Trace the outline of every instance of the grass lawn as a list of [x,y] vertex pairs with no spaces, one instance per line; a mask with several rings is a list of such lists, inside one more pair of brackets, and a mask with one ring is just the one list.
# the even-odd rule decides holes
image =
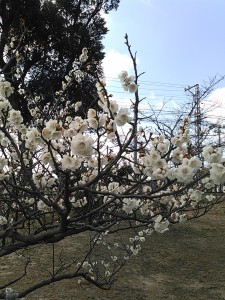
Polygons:
[[[160,300],[164,299],[173,300],[206,300],[220,300],[225,299],[225,203],[216,207],[204,217],[182,224],[174,226],[167,232],[163,234],[152,234],[142,245],[143,249],[138,256],[133,257],[119,275],[118,279],[110,291],[103,291],[91,286],[85,288],[79,287],[75,281],[64,281],[41,289],[27,296],[25,299],[54,300],[61,300],[65,299],[72,300]],[[1,278],[0,279],[0,285],[2,280],[2,276],[10,276],[18,267],[19,262],[15,255],[4,260],[0,265]],[[34,271],[29,276],[29,280],[40,277],[41,272],[45,266],[45,256],[48,252],[48,246],[44,247],[41,252],[33,263]],[[68,239],[62,242],[64,249],[72,249],[74,241]],[[83,248],[82,244],[76,246]]]

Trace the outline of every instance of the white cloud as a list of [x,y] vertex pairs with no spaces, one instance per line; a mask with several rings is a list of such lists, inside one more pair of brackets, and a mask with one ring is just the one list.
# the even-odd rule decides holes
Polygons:
[[155,95],[154,91],[151,91],[148,98],[151,100],[155,100],[156,99],[156,95]]
[[102,11],[101,10],[100,14],[103,19],[104,17],[104,19],[106,23],[106,27],[109,28],[112,24],[112,18],[108,15],[110,14],[107,14]]
[[209,121],[213,123],[219,123],[225,125],[225,87],[223,87],[215,90],[210,94],[204,102],[203,107],[206,112],[206,115]]
[[114,78],[118,78],[118,74],[123,70],[130,71],[132,67],[132,61],[128,54],[123,54],[113,49],[112,49],[107,52],[105,57],[103,61],[103,66],[106,79],[107,79],[110,77]]
[[150,111],[150,108],[149,101],[144,101],[146,100],[142,101],[139,105],[139,111],[143,112],[144,114],[146,111]]

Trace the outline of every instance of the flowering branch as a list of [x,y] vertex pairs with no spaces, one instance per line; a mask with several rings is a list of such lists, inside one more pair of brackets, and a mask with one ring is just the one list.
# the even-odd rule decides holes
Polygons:
[[[56,281],[81,277],[100,288],[108,289],[114,281],[114,277],[130,257],[137,254],[141,249],[141,243],[154,231],[163,233],[169,230],[170,224],[181,223],[205,214],[216,204],[224,200],[222,188],[225,182],[225,169],[222,149],[206,146],[201,153],[205,160],[204,165],[192,152],[188,118],[182,119],[176,134],[174,127],[169,135],[149,133],[144,129],[138,130],[140,101],[138,87],[138,79],[144,73],[138,74],[136,56],[132,53],[127,34],[125,43],[133,63],[134,76],[129,76],[125,70],[118,75],[124,90],[135,96],[131,101],[134,111],[134,115],[126,108],[120,107],[115,99],[107,91],[107,86],[100,78],[96,78],[96,97],[100,110],[89,108],[83,116],[70,114],[60,103],[64,101],[78,112],[82,102],[73,106],[67,90],[75,78],[81,81],[86,75],[82,68],[88,58],[88,49],[84,48],[80,57],[62,83],[62,89],[53,93],[57,104],[51,108],[48,102],[41,112],[40,107],[41,96],[33,96],[24,90],[15,91],[7,80],[3,78],[0,82],[0,220],[0,258],[19,250],[35,246],[39,248],[43,244],[56,243],[70,236],[86,235],[90,234],[90,243],[82,260],[76,255],[69,267],[74,267],[73,271],[65,270],[63,263],[46,279],[32,285],[24,291],[16,293],[21,298],[37,289]],[[20,112],[12,108],[9,99],[16,91],[27,99],[30,105],[30,112],[34,118],[32,124],[25,124]],[[2,288],[9,287],[6,293],[15,293],[11,286],[19,277],[6,282]],[[121,238],[122,232],[129,232],[130,236]],[[104,254],[100,261],[98,256],[99,248]],[[112,244],[112,235],[119,240]],[[120,133],[120,127],[125,131],[124,137]]]

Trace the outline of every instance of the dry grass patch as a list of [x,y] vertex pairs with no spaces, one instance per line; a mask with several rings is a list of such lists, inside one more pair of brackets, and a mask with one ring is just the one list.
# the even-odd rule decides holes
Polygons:
[[[220,205],[213,209],[210,213],[199,219],[172,227],[170,231],[164,234],[154,234],[147,239],[140,254],[132,259],[128,264],[120,273],[118,279],[110,291],[102,291],[93,286],[85,285],[80,286],[76,280],[67,280],[43,288],[27,296],[26,299],[59,300],[67,299],[72,300],[158,300],[166,299],[173,300],[197,300],[220,300],[225,299],[225,214],[225,205]],[[28,255],[32,255],[32,263],[28,270],[28,277],[20,283],[19,288],[25,287],[28,283],[33,282],[41,278],[51,270],[51,263],[52,245],[43,245],[39,250],[35,249],[30,251]],[[82,236],[73,238],[67,238],[58,245],[55,245],[58,260],[61,254],[68,262],[74,256],[85,251],[85,245],[88,242],[83,234]],[[19,270],[24,258],[15,254],[13,254],[1,262],[0,269],[2,275],[0,281],[1,284]]]

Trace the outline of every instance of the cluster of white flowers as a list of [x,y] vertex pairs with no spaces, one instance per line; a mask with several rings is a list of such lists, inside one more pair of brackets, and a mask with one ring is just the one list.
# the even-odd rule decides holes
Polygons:
[[[163,233],[168,230],[170,222],[184,222],[189,218],[181,210],[187,206],[194,208],[206,201],[212,203],[216,197],[209,194],[209,190],[216,185],[225,184],[225,167],[223,163],[223,152],[221,148],[215,149],[211,146],[206,146],[203,151],[203,156],[208,161],[207,169],[210,175],[200,181],[200,185],[188,190],[186,195],[179,196],[179,189],[192,182],[202,168],[202,161],[196,156],[191,155],[188,151],[190,139],[188,126],[189,120],[185,119],[177,135],[168,140],[164,135],[147,138],[148,142],[142,141],[144,149],[138,158],[138,163],[134,164],[131,144],[125,149],[120,146],[121,152],[118,158],[115,148],[107,146],[110,140],[118,138],[117,127],[132,123],[131,113],[128,108],[120,108],[116,100],[107,94],[105,82],[97,82],[96,86],[102,111],[98,112],[91,108],[87,111],[85,117],[78,116],[74,117],[68,116],[61,111],[54,119],[42,120],[27,128],[23,127],[23,119],[20,113],[12,108],[7,98],[14,92],[9,82],[0,81],[0,112],[2,119],[7,118],[6,126],[10,127],[11,140],[7,139],[2,131],[0,135],[0,143],[6,147],[13,141],[19,145],[18,137],[16,139],[13,130],[20,131],[25,147],[21,156],[9,149],[6,156],[0,158],[0,180],[5,180],[5,169],[10,173],[20,171],[20,159],[26,167],[31,163],[32,181],[42,193],[46,192],[48,201],[26,197],[24,201],[29,205],[35,207],[43,213],[51,211],[53,202],[63,210],[65,204],[59,191],[64,175],[68,174],[74,188],[82,189],[87,183],[91,185],[97,176],[101,177],[105,170],[109,171],[112,176],[108,180],[107,176],[98,181],[94,188],[96,195],[99,191],[100,197],[93,201],[97,205],[99,200],[104,207],[109,207],[108,213],[121,213],[132,219],[132,215],[139,214],[149,218],[148,230]],[[118,75],[124,90],[134,93],[137,89],[134,76],[129,76],[125,70]],[[89,199],[72,192],[68,198],[72,209],[82,208],[88,204]],[[142,242],[146,239],[140,234],[132,240],[133,244],[129,246],[129,251],[133,254],[137,254],[141,248],[137,242]],[[62,82],[62,90],[54,95],[66,101],[62,96],[71,81],[71,76],[65,76],[65,81]],[[127,173],[126,177],[117,176],[118,169],[129,163],[132,167],[132,174]],[[82,64],[88,59],[88,50],[84,48],[79,59]],[[41,114],[40,108],[36,107],[32,111],[35,119]],[[0,218],[0,225],[7,225],[8,221],[3,214]],[[78,112],[82,102],[77,102],[73,109]],[[111,259],[115,264],[118,258],[112,254]],[[133,188],[136,184],[136,178],[140,178],[138,187]],[[106,277],[111,275],[110,271],[106,270]],[[162,213],[163,209],[167,212],[167,217]],[[73,218],[71,213],[68,217],[68,221]],[[173,192],[177,192],[178,196],[174,197]],[[143,199],[139,198],[139,194],[143,195]],[[118,143],[123,144],[122,138]],[[21,91],[21,96],[26,92]],[[127,135],[129,140],[130,130]],[[131,191],[132,196],[126,191]],[[38,102],[40,97],[34,100]],[[14,162],[10,167],[10,161]],[[55,200],[53,195],[57,195]]]
[[42,211],[44,211],[44,212],[49,210],[49,207],[41,200],[39,200],[37,204],[37,208]]
[[34,151],[38,148],[38,146],[42,145],[42,142],[41,135],[38,129],[33,127],[27,130],[26,135],[25,144],[26,148],[31,150]]
[[210,178],[216,185],[225,184],[225,169],[224,165],[217,163],[212,163],[210,171]]
[[186,117],[183,121],[182,127],[181,125],[180,128],[178,136],[172,137],[171,140],[171,144],[172,144],[177,147],[181,146],[185,143],[187,143],[187,145],[190,141],[190,132],[188,128],[187,127],[189,124],[189,119],[187,118]]
[[51,188],[57,183],[57,179],[54,177],[49,175],[45,175],[41,172],[35,172],[32,176],[32,178],[34,182],[38,188]]
[[66,171],[64,170],[71,170],[73,171],[77,169],[81,166],[82,160],[80,158],[72,157],[68,155],[63,155],[62,160],[61,158],[62,170]]
[[46,124],[45,128],[42,131],[42,137],[46,140],[59,140],[62,136],[62,124],[56,120],[49,120]]
[[204,180],[207,181],[205,185],[208,189],[212,188],[214,184],[215,185],[225,184],[225,169],[224,164],[225,160],[223,157],[223,150],[221,147],[215,148],[210,145],[208,145],[203,148],[203,156],[208,163],[209,163],[210,171],[210,178]]
[[82,53],[79,58],[80,62],[83,63],[87,61],[88,57],[87,53],[88,55],[88,49],[87,48],[83,48],[82,51]]
[[186,158],[184,158],[181,165],[180,164],[176,170],[176,177],[179,182],[182,182],[187,183],[191,181],[192,181],[193,177],[198,170],[200,169],[201,165],[202,164],[200,159],[197,157],[191,157],[190,159]]
[[[94,246],[105,247],[108,257],[101,259],[102,278],[109,281],[118,264],[118,269],[132,255],[137,255],[141,249],[141,244],[151,232],[163,233],[168,231],[171,223],[182,223],[193,217],[192,211],[198,212],[214,205],[225,190],[225,165],[222,148],[205,147],[203,151],[204,163],[191,150],[191,140],[188,125],[190,120],[184,119],[176,136],[168,138],[163,135],[155,136],[142,128],[136,133],[137,123],[130,110],[120,106],[113,96],[107,92],[105,81],[96,82],[97,98],[101,111],[90,108],[83,112],[82,102],[69,102],[67,90],[75,77],[77,84],[85,77],[85,72],[78,68],[88,60],[88,50],[84,48],[78,62],[74,62],[73,69],[63,78],[61,90],[54,92],[55,99],[60,108],[57,112],[52,112],[49,104],[41,110],[43,99],[37,95],[30,100],[30,111],[33,118],[32,125],[25,126],[20,112],[13,109],[7,98],[14,92],[10,83],[4,80],[0,80],[0,168],[1,204],[0,227],[1,231],[15,224],[21,216],[37,216],[41,219],[54,222],[53,226],[60,226],[60,216],[64,216],[69,228],[82,227],[96,230],[96,236],[91,242]],[[130,222],[128,226],[135,228],[134,236],[129,237],[128,242],[122,243],[119,235],[119,242],[107,243],[108,231],[103,229],[115,230],[127,228],[126,220]],[[119,76],[123,89],[131,93],[137,92],[137,78],[128,75],[127,71],[122,71]],[[82,268],[94,281],[96,278],[97,262],[91,262],[87,256],[84,261],[77,264],[77,269]],[[25,90],[21,88],[18,91],[22,97],[28,97]],[[12,198],[14,186],[18,195]],[[128,124],[129,130],[119,128]],[[17,62],[20,58],[19,54],[15,53]],[[14,220],[16,210],[19,218]],[[117,253],[121,253],[125,251],[121,258]],[[136,147],[133,139],[137,139]],[[74,114],[69,114],[72,108]],[[55,215],[51,220],[50,214]],[[123,131],[123,138],[119,135]],[[18,69],[16,76],[20,74]]]
[[89,157],[92,155],[93,151],[93,147],[94,141],[91,136],[87,135],[84,135],[80,133],[79,133],[73,137],[71,143],[71,150],[72,154],[84,157]]
[[88,110],[87,119],[88,123],[90,127],[96,130],[97,130],[97,129],[99,126],[100,125],[100,127],[104,124],[100,124],[99,123],[97,119],[97,113],[95,109],[90,109]]
[[203,196],[203,192],[199,190],[189,189],[188,194],[191,200],[195,202],[200,202],[202,200]]
[[123,209],[122,207],[123,211],[124,211],[128,214],[132,213],[135,210],[140,206],[140,200],[136,199],[129,198],[127,199],[123,199]]
[[86,197],[80,198],[82,199],[77,199],[74,197],[72,197],[71,202],[74,208],[77,208],[85,206],[87,203],[87,201]]
[[0,215],[0,226],[7,224],[7,219],[3,216]]
[[14,92],[14,88],[11,86],[10,82],[2,80],[0,80],[0,97],[3,98],[7,98]]
[[121,108],[118,112],[117,117],[116,115],[115,121],[118,126],[123,126],[127,123],[130,123],[131,122],[133,118],[129,116],[131,112],[126,108]]
[[5,299],[9,300],[13,300],[18,299],[18,293],[13,290],[12,288],[8,287],[5,289],[6,298]]
[[128,72],[126,71],[122,71],[118,76],[121,82],[122,86],[125,91],[129,91],[131,93],[135,93],[137,90],[137,86],[135,82],[134,81],[134,76],[128,76]]
[[221,161],[223,154],[223,149],[221,148],[214,148],[210,145],[208,145],[203,148],[203,156],[206,160],[207,161],[210,163],[217,163]]
[[144,167],[144,171],[147,176],[151,177],[151,179],[156,180],[168,178],[171,180],[177,179],[177,181],[185,183],[192,181],[193,177],[200,168],[202,164],[200,159],[195,156],[189,159],[184,157],[187,152],[187,147],[181,145],[173,150],[171,160],[178,166],[169,165],[164,157],[169,150],[169,141],[162,135],[152,141],[153,146],[150,150],[148,154],[144,155],[141,159]]
[[154,224],[154,228],[156,232],[163,233],[169,230],[168,227],[170,223],[168,220],[163,220],[163,217],[160,215],[158,215],[155,220]]

